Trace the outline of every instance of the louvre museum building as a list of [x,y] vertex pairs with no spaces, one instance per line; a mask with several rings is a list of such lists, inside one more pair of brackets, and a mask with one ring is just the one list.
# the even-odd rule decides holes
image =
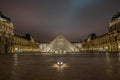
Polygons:
[[77,40],[81,42],[72,42],[69,40],[62,34],[57,35],[52,41],[48,42],[41,42],[37,41],[33,38],[31,34],[26,34],[25,36],[21,36],[14,33],[14,26],[12,22],[11,23],[11,19],[5,16],[0,11],[0,53],[4,54],[7,53],[15,53],[32,52],[40,52],[44,53],[61,54],[73,53],[88,52],[120,52],[120,13],[115,14],[111,19],[111,20],[108,24],[110,25],[105,27],[108,27],[108,32],[104,33],[103,35],[97,36],[96,36],[94,32],[89,35],[88,35],[87,39],[82,41],[81,40]]

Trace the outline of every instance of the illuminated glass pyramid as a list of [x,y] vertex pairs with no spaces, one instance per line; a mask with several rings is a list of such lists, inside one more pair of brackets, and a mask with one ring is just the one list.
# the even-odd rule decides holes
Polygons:
[[42,52],[52,52],[58,54],[62,54],[70,52],[77,52],[80,50],[77,48],[70,42],[62,35],[58,35],[45,49],[44,48]]

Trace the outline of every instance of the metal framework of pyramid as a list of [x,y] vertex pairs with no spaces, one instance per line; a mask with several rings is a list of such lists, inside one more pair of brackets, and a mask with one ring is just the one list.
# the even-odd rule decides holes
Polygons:
[[77,48],[70,42],[62,35],[58,35],[47,47],[42,50],[42,52],[52,52],[57,54],[61,54],[71,52],[77,52],[80,50]]

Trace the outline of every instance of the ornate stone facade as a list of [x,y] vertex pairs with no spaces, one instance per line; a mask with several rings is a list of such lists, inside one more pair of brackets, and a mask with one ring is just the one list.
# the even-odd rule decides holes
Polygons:
[[97,51],[102,52],[120,52],[120,13],[117,13],[117,14],[113,16],[110,23],[109,22],[108,32],[105,34],[97,37],[97,38],[89,40],[88,38],[85,42],[82,43],[83,47],[82,46],[82,51],[88,51],[97,52],[95,51],[99,52]]
[[90,40],[87,41],[82,43],[82,51],[95,52],[104,52],[109,51],[109,44],[110,46],[109,41],[109,36],[106,32],[106,34],[100,36],[94,39]]
[[43,43],[36,42],[32,36],[28,34],[24,37],[18,36],[19,35],[14,35],[14,27],[10,19],[11,18],[9,18],[5,16],[0,12],[0,53],[9,53],[32,52],[46,52],[58,54],[62,54],[78,52],[82,51],[87,52],[120,52],[120,13],[117,14],[113,16],[110,23],[109,22],[108,32],[100,36],[97,36],[93,33],[89,35],[86,41],[82,42],[72,42],[68,40],[62,35],[58,35],[53,41],[49,42],[41,42]]
[[13,53],[17,53],[30,52],[38,52],[39,50],[39,43],[33,40],[35,39],[31,38],[33,39],[27,39],[26,37],[22,37],[17,35],[15,35],[13,39],[13,45],[14,43],[13,48]]
[[120,50],[120,13],[117,13],[117,14],[113,16],[110,23],[109,24],[109,30],[108,35],[109,33],[110,47],[110,51],[115,52],[117,51],[118,53]]
[[13,44],[12,43],[14,34],[13,29],[14,31],[14,27],[10,19],[10,18],[7,17],[0,12],[0,53],[5,53],[3,54],[7,53],[11,53],[12,52],[12,48]]
[[39,43],[35,41],[33,37],[28,34],[24,37],[18,36],[19,35],[14,35],[14,27],[10,19],[10,18],[7,17],[0,12],[0,54],[14,53],[23,52],[34,52],[39,51]]

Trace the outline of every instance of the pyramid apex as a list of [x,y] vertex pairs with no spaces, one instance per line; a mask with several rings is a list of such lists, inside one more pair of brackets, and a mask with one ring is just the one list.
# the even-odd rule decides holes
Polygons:
[[65,36],[61,34],[60,34],[57,36]]
[[61,53],[59,54],[64,53],[62,54],[70,52],[76,52],[80,50],[75,46],[72,44],[71,43],[71,42],[67,40],[64,36],[65,35],[60,34],[58,35],[57,36],[46,48],[44,48],[42,52],[52,52],[57,54]]
[[59,37],[61,37],[59,36],[64,37],[64,35],[60,33],[56,36]]

